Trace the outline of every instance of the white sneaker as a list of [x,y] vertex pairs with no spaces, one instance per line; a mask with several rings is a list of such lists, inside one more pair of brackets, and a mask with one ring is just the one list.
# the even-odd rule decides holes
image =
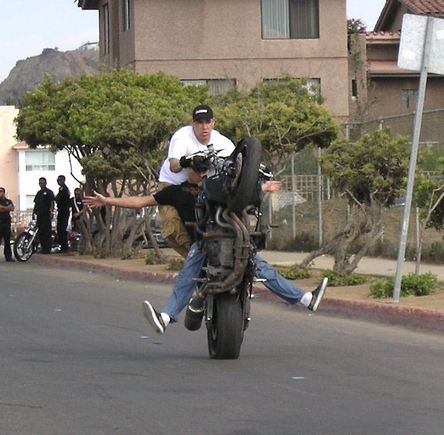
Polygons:
[[319,285],[312,293],[312,299],[308,307],[307,308],[312,311],[314,312],[317,310],[320,303],[325,293],[326,287],[327,287],[328,279],[327,277],[324,277]]
[[164,333],[166,329],[166,326],[160,314],[154,308],[150,303],[150,302],[145,300],[142,305],[143,307],[143,314],[146,319],[157,333]]

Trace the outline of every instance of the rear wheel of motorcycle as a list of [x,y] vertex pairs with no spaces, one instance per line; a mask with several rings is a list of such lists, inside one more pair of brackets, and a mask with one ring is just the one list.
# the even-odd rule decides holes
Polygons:
[[245,207],[251,203],[256,191],[260,165],[262,157],[262,144],[254,137],[247,137],[241,141],[236,148],[234,157],[236,166],[236,176],[231,189],[232,193],[228,200],[228,209],[236,213],[240,213]]
[[208,348],[210,357],[214,359],[236,359],[239,357],[241,345],[243,340],[244,325],[243,318],[243,313],[241,303],[237,294],[222,293],[215,298],[213,304],[212,322],[207,325]]
[[25,262],[30,259],[34,251],[34,247],[32,242],[32,237],[28,232],[23,232],[18,235],[15,240],[13,248],[14,254],[17,260],[21,262]]

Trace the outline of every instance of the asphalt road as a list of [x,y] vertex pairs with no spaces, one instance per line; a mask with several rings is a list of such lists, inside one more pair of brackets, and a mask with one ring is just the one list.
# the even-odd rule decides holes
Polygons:
[[171,326],[162,337],[153,333],[141,313],[141,301],[148,297],[157,307],[164,299],[169,287],[137,282],[119,282],[106,276],[46,268],[31,264],[12,264],[0,263],[0,434],[173,434],[177,435],[370,434],[443,434],[444,423],[444,337],[405,329],[315,315],[280,304],[256,300],[252,306],[253,321],[246,333],[240,359],[233,361],[216,361],[208,359],[205,330],[189,333],[181,324]]

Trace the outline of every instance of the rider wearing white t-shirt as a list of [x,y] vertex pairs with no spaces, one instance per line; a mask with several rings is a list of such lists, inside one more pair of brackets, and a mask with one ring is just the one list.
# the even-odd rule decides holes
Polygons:
[[215,130],[211,131],[209,140],[207,144],[202,144],[197,138],[191,125],[180,128],[172,137],[169,146],[168,156],[162,166],[158,181],[176,185],[183,183],[188,180],[187,170],[182,168],[179,172],[171,170],[171,160],[174,159],[180,162],[181,157],[190,155],[206,149],[211,143],[215,151],[222,151],[218,154],[224,157],[230,155],[234,149],[234,144],[226,137]]
[[[214,130],[215,121],[212,109],[208,106],[204,105],[199,105],[193,109],[193,120],[192,125],[183,127],[174,133],[170,141],[168,156],[162,166],[159,177],[160,187],[162,188],[172,184],[178,185],[188,180],[187,160],[181,158],[206,149],[210,144],[222,156],[227,156],[231,154],[235,147],[232,141],[218,132]],[[190,239],[188,233],[183,225],[175,208],[170,206],[163,206],[159,208],[162,224],[162,234],[172,248],[174,248],[181,256],[186,257],[190,244]]]

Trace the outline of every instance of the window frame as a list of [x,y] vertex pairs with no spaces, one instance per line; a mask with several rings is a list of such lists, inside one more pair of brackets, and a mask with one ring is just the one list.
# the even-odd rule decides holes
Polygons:
[[[25,151],[25,172],[52,172],[56,170],[55,154],[50,151],[46,150],[40,150],[36,151]],[[29,162],[28,157],[32,155],[33,157],[39,156],[43,157],[46,156],[51,157],[47,159],[43,158],[41,162]],[[47,162],[44,161],[47,160]]]
[[105,55],[109,55],[110,53],[111,46],[110,41],[110,20],[109,5],[110,4],[106,3],[102,5],[103,26],[102,24],[103,36],[103,54]]
[[[290,39],[320,39],[320,0],[261,0],[261,36],[263,40]],[[309,18],[314,21],[309,29],[301,30],[301,27],[297,25],[297,21],[298,15],[296,11],[299,9],[303,10],[305,6],[305,14],[301,19],[300,23],[306,23]],[[276,11],[279,15],[266,17],[266,9]],[[276,27],[267,29],[267,25],[271,23],[274,19]],[[276,3],[274,6],[271,2]]]
[[131,0],[123,0],[121,1],[122,11],[122,26],[123,32],[128,32],[131,28],[131,19],[130,15],[131,11],[131,3],[130,5]]

